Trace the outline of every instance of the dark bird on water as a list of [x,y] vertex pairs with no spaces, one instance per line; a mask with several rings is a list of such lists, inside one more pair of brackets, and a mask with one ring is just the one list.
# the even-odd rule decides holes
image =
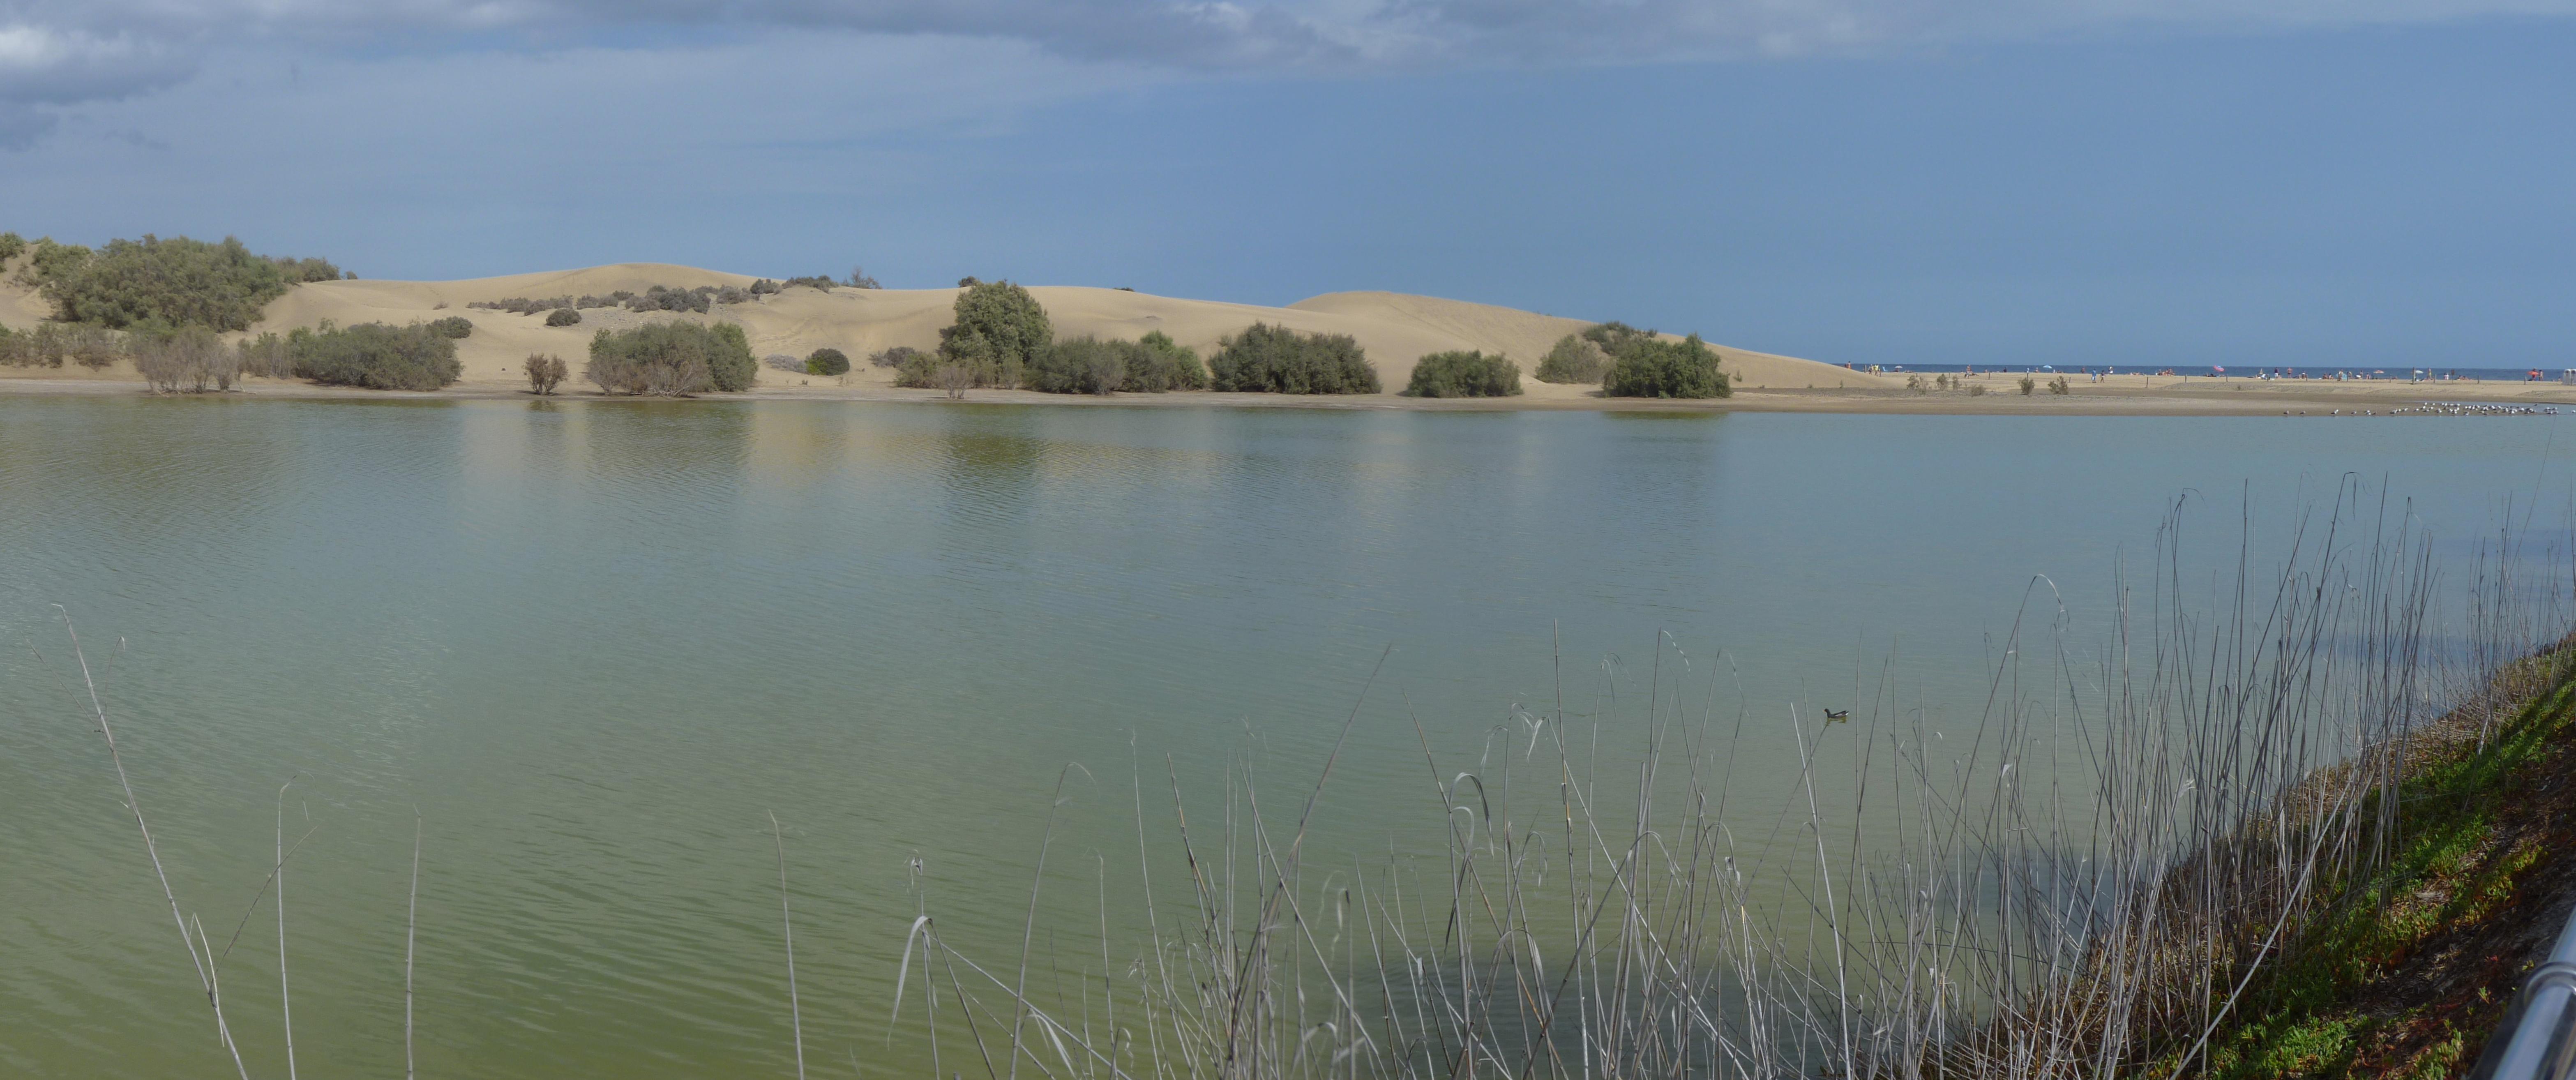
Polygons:
[[1838,710],[1826,709],[1824,713],[1827,722],[1847,722],[1850,714],[1848,710]]

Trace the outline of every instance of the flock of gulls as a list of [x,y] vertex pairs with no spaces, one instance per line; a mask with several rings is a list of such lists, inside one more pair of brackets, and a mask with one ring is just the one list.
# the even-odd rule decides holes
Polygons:
[[[2554,416],[2559,414],[2559,407],[2552,405],[2540,406],[2490,403],[2427,402],[2414,406],[2389,409],[2387,415],[2500,416]],[[2333,409],[2327,415],[2347,415],[2368,416],[2379,415],[2370,409],[2352,410]],[[2282,415],[2308,415],[2306,410],[2283,410]]]

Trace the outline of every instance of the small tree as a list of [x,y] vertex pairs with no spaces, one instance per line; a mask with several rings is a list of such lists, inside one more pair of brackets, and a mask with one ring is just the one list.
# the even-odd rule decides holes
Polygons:
[[567,327],[577,325],[582,322],[582,317],[578,310],[569,306],[556,308],[549,313],[544,324],[549,327]]
[[532,354],[524,362],[532,393],[542,396],[552,395],[568,375],[568,365],[560,358],[546,354]]
[[891,368],[899,368],[911,357],[921,355],[921,351],[907,346],[893,346],[870,355],[869,361],[872,366]]
[[806,358],[804,365],[806,373],[823,376],[838,376],[847,374],[852,369],[848,356],[838,349],[826,347],[817,349]]
[[854,266],[847,283],[852,287],[867,290],[882,290],[882,285],[872,276],[867,274],[862,267]]
[[1044,309],[1026,289],[1005,280],[988,283],[976,282],[964,287],[954,302],[954,323],[941,331],[940,355],[944,361],[969,367],[977,386],[1016,386],[1025,367],[1052,341],[1052,328]]
[[2021,396],[2031,396],[2036,388],[2036,381],[2030,376],[2026,374],[2018,380],[2018,388]]
[[956,363],[940,363],[933,376],[935,383],[951,400],[962,400],[967,389],[975,384],[975,373],[965,365]]

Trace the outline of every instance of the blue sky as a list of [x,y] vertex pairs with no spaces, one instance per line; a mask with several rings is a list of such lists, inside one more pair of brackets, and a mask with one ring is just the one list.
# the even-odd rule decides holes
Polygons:
[[325,255],[368,277],[449,278],[648,259],[775,276],[866,268],[891,286],[947,284],[966,274],[1272,304],[1345,288],[1419,292],[1702,333],[1728,344],[1848,362],[2568,366],[2576,347],[2576,5],[2435,0],[2270,6],[2016,0],[1705,3],[1694,0],[1284,0],[1268,4],[720,2],[714,4],[282,0],[0,2],[0,228],[87,242],[143,233],[240,236],[264,252]]

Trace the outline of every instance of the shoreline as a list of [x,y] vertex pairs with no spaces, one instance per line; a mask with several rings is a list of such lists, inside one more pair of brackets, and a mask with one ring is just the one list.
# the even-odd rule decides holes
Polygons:
[[[1560,411],[1707,413],[1746,412],[1829,413],[1872,415],[2232,416],[2389,416],[2390,410],[2432,403],[2576,408],[2576,385],[2549,383],[2455,382],[2445,383],[2211,380],[2188,382],[2122,376],[2109,384],[2080,383],[2067,395],[2021,395],[2008,389],[1975,395],[1956,390],[1919,392],[1901,389],[1738,389],[1732,397],[1700,400],[1609,398],[1595,392],[1535,394],[1501,398],[1420,399],[1393,395],[1297,395],[1184,391],[1156,394],[1072,395],[1020,390],[974,390],[954,402],[942,392],[879,386],[758,386],[742,393],[702,395],[686,401],[832,401],[1147,407],[1283,408],[1475,412]],[[247,379],[230,392],[156,396],[331,401],[535,400],[600,402],[640,400],[588,390],[564,391],[541,399],[517,385],[479,380],[435,391],[394,391],[325,386],[287,380]],[[0,374],[0,395],[155,397],[139,380],[66,375]]]

